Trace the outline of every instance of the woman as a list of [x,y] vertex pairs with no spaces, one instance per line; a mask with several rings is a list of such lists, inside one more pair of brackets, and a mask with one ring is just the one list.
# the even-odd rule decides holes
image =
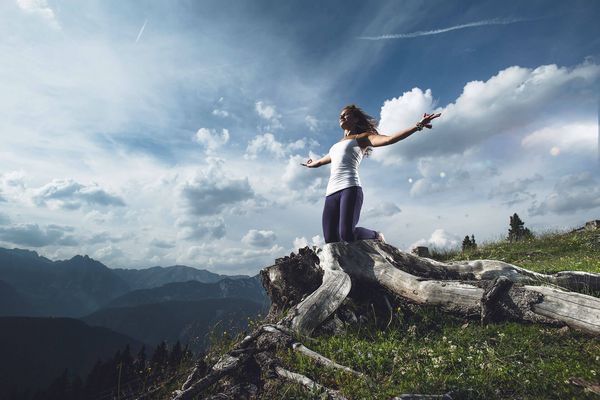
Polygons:
[[363,195],[358,172],[358,168],[364,155],[368,155],[373,147],[379,147],[393,144],[408,137],[417,131],[421,131],[424,127],[432,129],[431,121],[442,114],[424,114],[423,118],[413,127],[398,132],[390,136],[381,135],[377,132],[375,119],[370,116],[355,105],[348,105],[342,110],[340,116],[340,126],[344,131],[344,137],[330,148],[329,154],[314,162],[310,159],[300,165],[310,168],[315,168],[331,163],[331,173],[327,188],[322,220],[324,239],[326,243],[343,241],[350,242],[357,240],[371,239],[384,240],[383,233],[356,226],[359,219],[363,199]]

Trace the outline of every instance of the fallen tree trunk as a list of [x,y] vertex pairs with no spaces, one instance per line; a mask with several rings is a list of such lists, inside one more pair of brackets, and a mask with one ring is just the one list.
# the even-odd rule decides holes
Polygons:
[[[334,272],[345,281],[351,279],[353,286],[366,283],[380,287],[404,300],[421,305],[433,305],[452,313],[467,317],[487,315],[485,319],[490,319],[490,313],[494,313],[493,320],[502,319],[543,323],[555,325],[566,324],[573,328],[596,334],[600,333],[600,299],[587,295],[544,286],[520,285],[524,282],[544,282],[540,275],[502,262],[473,261],[467,264],[447,264],[401,252],[389,245],[378,241],[367,240],[350,243],[328,243],[318,253],[321,270]],[[323,283],[315,292],[319,297],[319,302],[315,302],[311,296],[294,307],[288,315],[291,327],[301,334],[309,335],[341,304],[344,291],[336,290],[330,281],[324,278]],[[491,305],[484,295],[491,288],[498,277],[506,278],[515,284],[506,287],[503,293],[497,293],[493,298],[495,304]],[[595,274],[587,274],[595,279]]]
[[[323,365],[347,372],[358,379],[370,379],[362,373],[327,358],[309,349],[301,343],[312,335],[334,331],[341,325],[356,323],[369,317],[369,311],[356,314],[356,310],[372,310],[375,318],[379,312],[390,313],[384,320],[390,320],[394,308],[408,303],[418,306],[433,306],[465,318],[478,318],[482,322],[508,320],[569,326],[595,335],[600,333],[600,298],[562,289],[593,291],[600,289],[600,274],[565,272],[552,275],[539,274],[507,263],[491,260],[481,260],[457,263],[444,263],[403,252],[390,245],[377,241],[368,240],[349,243],[333,243],[316,250],[305,248],[260,271],[263,284],[271,300],[271,308],[267,317],[270,324],[264,325],[242,340],[201,378],[193,371],[180,391],[174,393],[174,400],[194,398],[209,389],[233,398],[255,398],[257,393],[267,392],[272,380],[289,380],[320,391],[329,398],[344,398],[336,389],[323,386],[315,379],[290,370],[278,359],[277,352],[286,349],[298,351]],[[450,398],[449,394],[433,396],[413,394],[398,398]]]

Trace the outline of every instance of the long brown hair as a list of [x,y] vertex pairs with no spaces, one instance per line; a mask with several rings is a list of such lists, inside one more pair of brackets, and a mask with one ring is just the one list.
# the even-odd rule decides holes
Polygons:
[[347,111],[353,115],[356,121],[353,133],[358,133],[370,132],[378,134],[377,127],[378,121],[373,117],[368,114],[359,107],[354,104],[351,104],[344,107],[341,112]]
[[[354,133],[359,134],[367,132],[373,133],[379,135],[377,128],[378,121],[373,117],[368,114],[355,104],[351,104],[346,106],[342,110],[342,112],[346,111],[350,113],[354,116],[355,120]],[[367,158],[371,155],[373,148],[370,146],[365,149],[364,154]]]

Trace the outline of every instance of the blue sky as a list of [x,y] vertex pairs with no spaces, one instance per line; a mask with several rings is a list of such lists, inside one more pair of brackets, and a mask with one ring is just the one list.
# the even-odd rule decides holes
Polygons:
[[113,267],[142,267],[180,263],[224,273],[253,273],[301,245],[321,242],[321,209],[329,168],[307,170],[298,166],[305,158],[322,156],[341,136],[337,117],[342,106],[354,102],[380,120],[380,132],[388,134],[414,124],[423,112],[443,112],[432,131],[418,133],[391,147],[378,149],[360,166],[365,198],[360,224],[384,232],[389,242],[405,250],[416,244],[454,246],[468,233],[480,241],[499,239],[508,227],[508,216],[515,212],[535,231],[573,227],[599,217],[598,104],[600,73],[600,3],[593,1],[482,1],[278,2],[256,1],[156,1],[150,2],[15,0],[0,4],[0,107],[3,111],[0,128],[0,246],[30,248],[54,259],[87,253]]

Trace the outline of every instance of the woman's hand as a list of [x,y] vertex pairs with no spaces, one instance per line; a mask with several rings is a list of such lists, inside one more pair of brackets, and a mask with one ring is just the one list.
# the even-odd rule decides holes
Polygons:
[[308,159],[305,163],[301,163],[301,165],[310,168],[314,168],[318,167],[315,162],[314,164],[312,159]]
[[299,164],[301,165],[310,168],[317,168],[323,165],[329,164],[331,161],[331,159],[329,155],[329,153],[322,158],[316,161],[313,161],[312,159],[308,159],[306,162]]
[[424,113],[422,120],[418,122],[421,126],[430,129],[432,128],[431,122],[432,120],[441,116],[441,113],[434,114],[430,114]]

